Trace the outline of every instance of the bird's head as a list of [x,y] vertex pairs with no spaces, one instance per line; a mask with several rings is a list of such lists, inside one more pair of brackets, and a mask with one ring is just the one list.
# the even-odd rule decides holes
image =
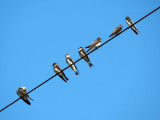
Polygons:
[[68,58],[71,56],[68,54],[66,54],[65,57]]
[[79,47],[79,50],[84,49],[81,47]]
[[53,63],[53,67],[56,67],[57,65],[57,63]]
[[19,87],[25,91],[28,89],[25,87]]
[[118,25],[118,27],[124,27],[122,25]]
[[126,20],[130,20],[130,19],[127,15]]
[[102,40],[99,36],[97,39],[100,43]]

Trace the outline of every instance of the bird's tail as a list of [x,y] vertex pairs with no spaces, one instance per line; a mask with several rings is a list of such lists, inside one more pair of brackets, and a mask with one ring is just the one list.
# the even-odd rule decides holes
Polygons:
[[70,80],[65,76],[64,76],[67,81]]
[[114,34],[112,34],[108,37],[110,37]]
[[134,33],[138,35],[138,30],[134,30],[136,29],[130,28],[132,29]]
[[63,81],[67,83],[67,81],[61,76],[59,76]]
[[138,36],[138,32],[137,31],[133,31],[137,34]]
[[78,75],[80,74],[76,71],[75,74]]
[[85,52],[87,52],[92,49],[90,48]]
[[84,48],[89,48],[90,46],[90,45],[86,47]]
[[90,62],[88,62],[89,66],[92,67],[94,65]]
[[27,97],[33,101],[34,100],[27,95]]

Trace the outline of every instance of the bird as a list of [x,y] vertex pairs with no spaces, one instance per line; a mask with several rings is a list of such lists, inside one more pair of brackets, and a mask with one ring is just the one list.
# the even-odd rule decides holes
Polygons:
[[[65,55],[66,59],[66,63],[69,65],[71,65],[72,66],[70,66],[77,76],[78,75],[79,75],[78,71],[79,71],[76,66],[76,65],[72,63],[75,63],[73,61],[69,54],[67,54]],[[72,65],[70,64],[72,64],[74,65]]]
[[84,48],[90,48],[85,52],[87,52],[92,49],[98,48],[101,44],[102,39],[99,37],[92,43],[92,44]]
[[54,71],[56,74],[59,73],[58,75],[63,81],[67,82],[69,80],[66,76],[62,70],[58,65],[57,63],[53,63]]
[[114,30],[112,33],[109,37],[110,37],[116,34],[116,35],[119,34],[122,29],[123,26],[122,25],[118,25]]
[[[128,25],[129,26],[130,26],[135,23],[127,16],[126,18],[126,22]],[[139,32],[136,26],[134,24],[131,28],[138,36],[138,32]]]
[[90,60],[85,50],[81,47],[79,47],[79,53],[80,57],[81,57],[88,63],[91,68],[93,65],[90,61]]
[[32,100],[33,102],[33,99],[28,96],[30,95],[26,94],[27,88],[25,87],[19,87],[16,91],[19,97],[21,97],[23,101],[27,103],[29,105],[31,105],[30,100],[29,102],[28,98]]

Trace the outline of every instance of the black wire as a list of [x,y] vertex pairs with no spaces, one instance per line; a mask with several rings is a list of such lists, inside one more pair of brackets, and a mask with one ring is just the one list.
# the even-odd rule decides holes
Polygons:
[[[118,34],[114,36],[99,46],[99,48],[93,50],[86,55],[89,55],[90,54],[104,45],[113,39],[118,36],[131,27],[136,24],[150,15],[156,11],[160,8],[160,6],[154,10],[142,18],[137,21],[133,24],[122,31]],[[27,93],[25,94],[29,94],[30,93],[44,84],[59,74],[56,74],[54,75],[45,81],[34,88]],[[22,98],[20,97],[14,101],[2,109],[0,111],[1,112],[6,109],[6,108],[10,106]],[[72,64],[68,66],[61,71],[63,71],[67,69],[71,66],[79,61],[85,57],[84,55],[84,57],[80,58]]]

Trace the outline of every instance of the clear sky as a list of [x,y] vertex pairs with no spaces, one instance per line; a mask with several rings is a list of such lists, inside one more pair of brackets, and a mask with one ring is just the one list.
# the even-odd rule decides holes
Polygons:
[[[69,79],[68,83],[63,82],[59,77],[56,77],[31,93],[30,97],[34,99],[30,106],[20,100],[2,112],[0,114],[0,120],[42,120],[46,119],[61,120],[160,120],[160,34],[159,30],[160,26],[160,9],[136,25],[140,32],[138,36],[130,29],[123,33],[89,56],[91,61],[94,66],[91,69],[86,62],[82,60],[76,64],[80,72],[80,76],[76,76],[70,68],[64,72]],[[125,28],[127,27],[124,17],[128,16],[134,21],[136,21],[156,8],[160,5],[160,0],[81,0],[77,1],[73,0],[11,0],[0,0],[0,47],[0,92],[1,96],[0,103],[0,109],[17,99],[16,89],[23,86],[27,87],[28,91],[32,89],[50,77],[54,74],[52,66],[53,62],[57,62],[62,69],[67,66],[64,54],[70,54],[73,60],[79,59],[78,46],[86,47],[98,37],[102,37],[102,43],[110,38],[108,37],[116,26],[120,24]]]

